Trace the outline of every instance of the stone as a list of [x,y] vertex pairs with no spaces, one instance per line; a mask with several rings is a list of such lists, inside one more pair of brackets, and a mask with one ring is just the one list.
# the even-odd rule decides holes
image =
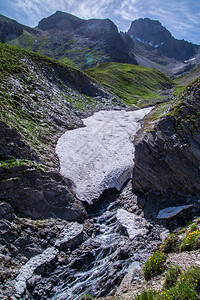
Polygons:
[[78,244],[82,242],[83,238],[83,225],[76,222],[75,223],[71,223],[68,227],[64,229],[60,236],[56,241],[55,243],[55,247],[59,249],[71,248],[71,249],[75,247]]
[[138,280],[138,273],[141,269],[140,262],[138,261],[134,261],[134,262],[130,264],[129,268],[127,270],[126,274],[123,279],[120,285],[117,290],[117,295],[121,293],[122,292],[127,289],[134,280],[134,278],[137,278]]
[[132,240],[138,235],[143,235],[147,234],[148,230],[146,227],[149,224],[145,221],[146,220],[142,218],[133,214],[134,213],[130,213],[123,209],[118,209],[117,212],[117,216],[116,214],[117,219],[122,226],[123,227],[127,230],[128,235],[131,240]]
[[160,237],[161,241],[164,241],[166,237],[170,234],[170,231],[168,229],[160,233]]
[[182,206],[170,207],[160,210],[157,216],[157,219],[169,219],[174,217],[178,215],[182,212],[186,210],[187,210],[193,206],[191,205],[184,205]]
[[24,266],[23,265],[19,271],[19,274],[15,280],[14,282],[15,290],[17,294],[22,295],[26,288],[26,281],[30,279],[34,273],[34,272],[38,267],[46,264],[49,263],[55,259],[58,253],[58,250],[54,247],[49,247],[51,248],[47,248],[43,253],[31,258]]
[[[200,148],[200,119],[198,113],[200,110],[200,99],[199,95],[200,85],[198,79],[191,84],[189,91],[188,89],[176,107],[171,109],[172,115],[175,110],[178,112],[171,117],[166,116],[157,121],[152,131],[147,133],[144,128],[143,134],[135,140],[135,163],[133,173],[133,179],[132,183],[134,192],[146,193],[151,192],[169,193],[175,196],[181,193],[184,195],[189,194],[193,196],[199,195],[200,189],[200,174],[199,170]],[[188,116],[192,116],[190,119]]]

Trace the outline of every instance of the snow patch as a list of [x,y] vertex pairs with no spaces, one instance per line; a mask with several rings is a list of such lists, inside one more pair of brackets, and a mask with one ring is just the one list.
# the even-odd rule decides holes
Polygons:
[[68,131],[63,134],[58,141],[56,148],[56,152],[60,161],[60,171],[63,176],[73,181],[75,185],[74,190],[78,199],[82,201],[87,201],[90,205],[94,199],[98,199],[104,190],[111,188],[121,189],[123,185],[132,175],[134,152],[134,148],[131,140],[134,136],[140,127],[139,120],[149,113],[152,108],[147,108],[135,111],[101,111],[94,114],[94,115],[83,120],[85,127]]

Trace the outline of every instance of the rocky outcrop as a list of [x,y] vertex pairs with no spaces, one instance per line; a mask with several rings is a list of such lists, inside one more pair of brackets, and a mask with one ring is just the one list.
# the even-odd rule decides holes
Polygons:
[[135,214],[130,213],[123,209],[119,209],[118,208],[116,217],[118,221],[121,225],[124,230],[128,232],[127,233],[130,239],[132,240],[138,235],[143,235],[147,234],[148,231],[147,226],[148,228],[148,224],[145,220],[145,219],[135,215]]
[[179,192],[194,195],[200,194],[200,113],[200,80],[197,80],[187,88],[182,94],[178,102],[166,117],[162,118],[149,133],[146,134],[143,139],[137,142],[135,149],[135,166],[133,176],[133,187],[135,191],[139,191],[144,193],[154,191],[158,191],[162,193],[169,191]]
[[181,214],[181,213],[186,211],[190,209],[193,206],[191,205],[182,205],[184,206],[180,206],[170,207],[160,210],[157,216],[157,218],[161,220],[164,219],[170,219],[176,217],[176,216]]
[[26,287],[26,281],[30,279],[33,275],[34,272],[37,268],[42,266],[46,264],[50,264],[54,261],[56,260],[56,256],[58,252],[58,250],[53,247],[49,247],[51,248],[47,248],[43,253],[31,258],[20,270],[18,275],[15,281],[15,290],[17,295],[21,295],[23,294]]

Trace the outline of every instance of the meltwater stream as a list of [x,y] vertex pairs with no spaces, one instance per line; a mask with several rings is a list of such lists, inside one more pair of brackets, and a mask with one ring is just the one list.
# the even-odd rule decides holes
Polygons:
[[[57,283],[53,290],[53,295],[52,299],[58,300],[67,299],[80,299],[80,295],[88,293],[96,297],[105,295],[116,292],[118,287],[124,276],[129,270],[139,266],[140,256],[144,257],[148,247],[151,248],[151,241],[147,244],[144,251],[142,251],[148,238],[144,237],[149,231],[150,226],[144,219],[126,211],[119,203],[119,198],[112,199],[109,193],[101,198],[103,202],[100,207],[96,206],[94,213],[90,213],[89,226],[89,233],[86,228],[86,237],[81,244],[68,255],[66,255],[65,262],[52,273],[52,277],[57,279]],[[119,191],[123,185],[131,176],[133,167],[134,149],[132,141],[141,124],[137,122],[150,112],[151,108],[147,108],[135,111],[101,111],[84,120],[85,127],[66,132],[58,141],[56,149],[60,162],[60,173],[74,182],[74,191],[79,199],[86,202],[91,206],[93,200],[98,198],[105,190],[115,188]],[[128,192],[130,201],[131,193],[131,184],[129,184]],[[124,201],[126,204],[126,194]]]
[[[66,255],[63,262],[57,266],[48,279],[43,281],[43,286],[48,287],[52,282],[54,286],[49,295],[48,299],[59,300],[80,300],[83,294],[89,294],[96,298],[108,295],[116,295],[120,290],[121,281],[126,279],[126,275],[132,282],[138,282],[140,279],[141,266],[148,257],[153,249],[157,247],[159,240],[159,236],[157,228],[145,220],[135,209],[135,199],[131,192],[131,182],[129,182],[121,193],[109,195],[109,192],[102,197],[103,202],[94,204],[90,212],[89,219],[85,226],[85,234],[83,239],[76,248],[64,254]],[[127,198],[130,205],[128,210],[133,212],[127,212]]]

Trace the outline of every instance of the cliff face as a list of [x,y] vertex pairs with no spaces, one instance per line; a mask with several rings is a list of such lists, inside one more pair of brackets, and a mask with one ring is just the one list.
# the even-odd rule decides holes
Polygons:
[[171,191],[187,193],[187,194],[196,195],[200,193],[200,79],[198,79],[184,91],[177,104],[170,112],[167,116],[163,118],[155,125],[154,130],[146,134],[144,138],[138,142],[135,148],[135,164],[133,180],[133,187],[135,191],[146,192],[156,191],[163,192]]

